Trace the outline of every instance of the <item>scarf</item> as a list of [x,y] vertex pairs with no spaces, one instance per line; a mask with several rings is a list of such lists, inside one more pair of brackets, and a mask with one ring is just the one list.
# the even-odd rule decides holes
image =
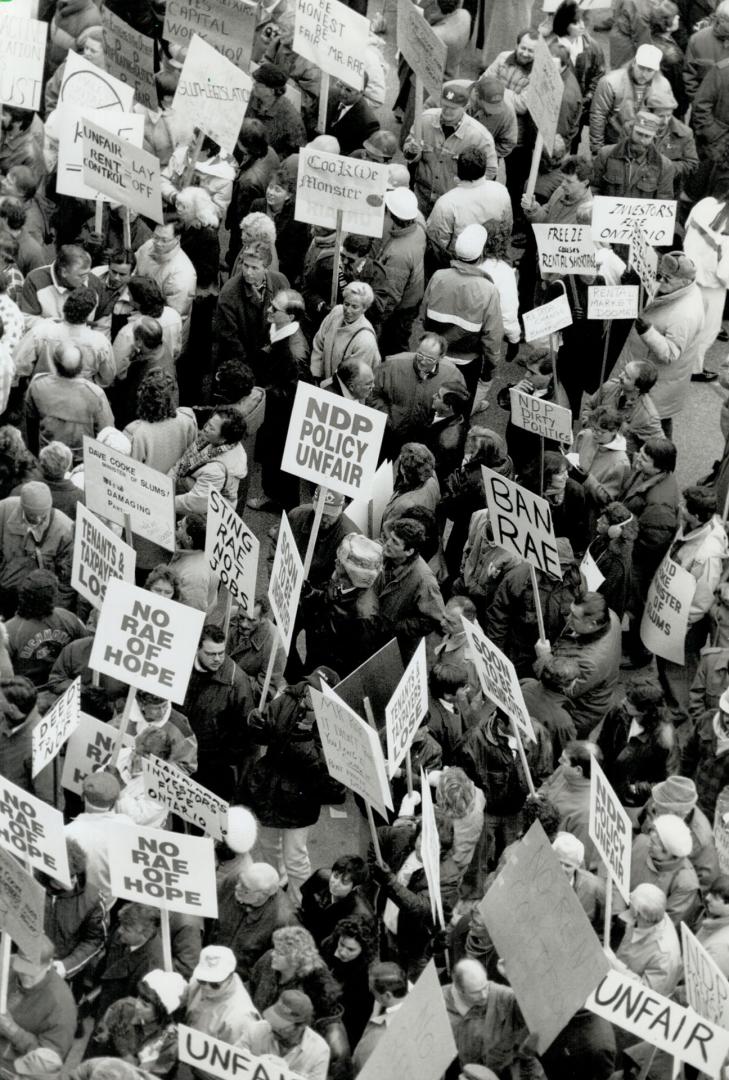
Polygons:
[[214,446],[206,441],[205,437],[201,433],[193,444],[170,470],[167,475],[174,480],[190,475],[202,466],[233,449],[236,444],[223,444]]

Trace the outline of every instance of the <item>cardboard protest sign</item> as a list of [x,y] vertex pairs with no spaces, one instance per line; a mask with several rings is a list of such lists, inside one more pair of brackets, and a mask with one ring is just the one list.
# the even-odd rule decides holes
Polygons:
[[552,55],[543,38],[538,37],[531,74],[524,95],[529,112],[543,140],[548,153],[552,154],[564,88],[563,82]]
[[133,584],[135,577],[136,552],[111,530],[97,517],[88,511],[81,501],[76,506],[76,522],[71,580],[72,587],[95,608],[100,608],[105,594],[107,581],[114,577]]
[[151,153],[116,135],[112,131],[82,117],[82,158],[84,183],[96,191],[100,192],[160,224],[164,222],[161,196],[159,159]]
[[65,841],[63,815],[57,810],[0,775],[0,845],[22,860],[70,888],[70,878]]
[[513,988],[530,1032],[537,1037],[537,1052],[541,1054],[577,1011],[610,966],[598,939],[540,824],[537,820],[513,849],[506,865],[479,905],[479,910],[499,955],[504,961],[508,981]]
[[562,577],[549,503],[544,499],[482,465],[482,472],[489,516],[496,543],[529,562],[537,568],[558,577]]
[[631,820],[614,791],[597,760],[593,760],[591,770],[590,804],[589,811],[589,835],[626,903],[629,904],[632,831]]
[[388,179],[388,166],[326,152],[316,148],[304,147],[299,150],[295,219],[317,226],[336,228],[338,210],[343,213],[343,231],[380,238],[383,232],[384,202]]
[[587,591],[594,592],[598,591],[605,579],[588,548],[580,564],[580,571],[584,579]]
[[282,468],[288,472],[352,498],[367,492],[377,469],[378,456],[386,422],[386,414],[307,383],[299,381],[297,388],[282,459]]
[[440,921],[441,928],[445,931],[445,921],[440,884],[440,839],[436,824],[430,786],[425,771],[421,768],[420,779],[422,824],[421,845],[421,857],[428,887],[433,923]]
[[84,182],[83,151],[83,120],[89,120],[98,123],[111,133],[141,147],[144,133],[144,116],[139,113],[92,109],[81,105],[72,104],[60,106],[58,112],[59,118],[60,138],[58,150],[57,189],[60,193],[75,197],[97,200],[107,203],[111,201],[110,196],[99,192]]
[[132,825],[115,830],[115,858],[110,863],[110,880],[112,894],[116,897],[188,914],[214,918],[218,916],[213,842],[211,838],[174,833],[164,830]]
[[433,960],[431,960],[405,998],[402,1005],[393,1013],[373,1051],[358,1074],[357,1080],[435,1080],[443,1075],[457,1054],[453,1033]]
[[285,512],[283,511],[280,524],[276,549],[268,587],[268,595],[272,612],[286,652],[290,649],[301,590],[304,579],[303,564]]
[[148,798],[154,799],[167,806],[171,812],[200,829],[215,840],[222,840],[227,829],[228,804],[171,763],[150,754],[144,757],[142,764],[145,792]]
[[640,637],[646,649],[667,660],[680,664],[684,663],[684,649],[690,609],[697,582],[693,575],[667,555],[656,571],[649,588],[640,628]]
[[655,248],[651,246],[640,222],[634,222],[633,225],[628,264],[638,275],[649,300],[653,299],[657,286],[658,256]]
[[539,267],[542,274],[596,274],[595,253],[596,249],[589,225],[544,224],[532,224],[539,255]]
[[336,77],[347,85],[359,90],[363,89],[365,67],[363,54],[369,39],[370,28],[368,20],[338,0],[297,0],[294,9],[294,27],[293,50],[320,68],[323,72]]
[[526,312],[521,313],[524,326],[525,341],[529,342],[546,337],[572,324],[573,320],[568,300],[565,294],[561,294],[552,301]]
[[504,711],[516,724],[523,736],[535,742],[536,737],[515,669],[513,664],[483,632],[478,626],[461,616],[463,625],[469,645],[471,657],[476,669],[483,692],[496,706]]
[[253,614],[260,543],[257,538],[220,493],[213,489],[209,492],[205,552],[212,571],[231,595],[232,599],[249,615]]
[[0,930],[6,932],[15,943],[30,959],[39,962],[44,924],[45,890],[18,862],[15,858],[0,847]]
[[67,55],[58,97],[58,107],[76,105],[109,113],[118,112],[131,113],[134,101],[134,88],[126,84],[71,50]]
[[81,679],[79,675],[57,700],[50,709],[35,725],[32,731],[32,776],[34,777],[53,760],[80,722],[80,697]]
[[439,98],[444,80],[444,73],[447,51],[446,45],[437,35],[423,14],[423,9],[409,0],[398,0],[396,38],[398,49],[415,74],[422,80],[425,90],[431,95]]
[[638,313],[639,287],[635,285],[619,286],[588,286],[588,319],[608,320],[613,319],[633,319],[637,317]]
[[369,493],[369,499],[365,496],[352,501],[346,508],[345,513],[349,520],[359,528],[361,532],[373,538],[378,538],[381,532],[384,510],[393,493],[394,485],[393,466],[391,460],[384,460],[378,468],[372,481]]
[[117,524],[124,524],[126,513],[130,516],[132,532],[158,544],[171,551],[175,550],[175,518],[173,481],[163,474],[127,456],[114,451],[95,440],[84,437],[85,502],[88,509]]
[[194,1068],[196,1073],[215,1076],[223,1080],[302,1080],[300,1075],[290,1070],[283,1059],[269,1055],[258,1057],[241,1047],[233,1045],[180,1023],[177,1027],[178,1035],[178,1053],[180,1061]]
[[[82,712],[79,723],[67,742],[61,781],[63,788],[81,796],[84,779],[89,773],[100,770],[110,760],[119,731],[111,725]],[[134,746],[134,738],[128,734],[122,737],[122,745],[129,747]]]
[[48,22],[23,17],[11,11],[3,11],[0,15],[0,103],[21,109],[36,111],[42,107],[42,90]]
[[183,703],[206,613],[113,578],[108,584],[99,617],[90,659],[90,668],[176,703]]
[[155,77],[154,44],[153,39],[134,29],[107,8],[102,8],[101,15],[105,67],[106,71],[133,89],[137,103],[153,111],[158,109],[158,101]]
[[686,997],[689,1005],[697,1014],[724,1029],[729,1031],[729,982],[716,963],[683,921],[680,925],[685,981]]
[[649,244],[655,246],[672,245],[675,225],[677,202],[672,200],[595,196],[592,205],[592,233],[594,239],[612,244],[626,244],[631,243],[634,225],[638,224],[642,229]]
[[377,732],[357,715],[335,692],[323,683],[323,694],[310,687],[310,692],[327,767],[331,776],[376,808],[382,817],[386,817],[386,809],[393,809],[391,794],[386,774],[384,758]]
[[423,638],[412,657],[399,684],[385,709],[389,775],[391,779],[396,770],[405,757],[413,738],[428,710],[428,677],[425,642]]
[[354,711],[364,718],[363,702],[366,697],[369,701],[378,724],[384,717],[385,709],[404,673],[404,665],[397,640],[393,638],[335,687],[336,693]]
[[676,1058],[713,1077],[719,1077],[723,1062],[729,1052],[729,1032],[698,1016],[691,1010],[652,990],[634,977],[611,970],[601,980],[585,1003],[590,1011]]
[[219,145],[226,153],[233,153],[252,89],[252,78],[224,56],[196,33],[190,44],[173,102],[173,109],[177,110]]
[[560,442],[572,444],[572,415],[569,409],[547,400],[527,393],[512,386],[509,391],[511,410],[511,420],[514,425],[541,436]]
[[166,0],[163,37],[167,40],[186,47],[196,34],[217,50],[228,60],[244,71],[248,72],[257,20],[257,5],[251,0]]

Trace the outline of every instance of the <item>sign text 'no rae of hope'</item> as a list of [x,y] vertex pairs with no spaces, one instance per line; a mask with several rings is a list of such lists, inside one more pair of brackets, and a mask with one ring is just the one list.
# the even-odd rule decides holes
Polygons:
[[164,830],[131,825],[115,831],[115,852],[110,864],[112,894],[117,897],[188,914],[218,918],[215,878],[213,842],[211,838],[185,835]]

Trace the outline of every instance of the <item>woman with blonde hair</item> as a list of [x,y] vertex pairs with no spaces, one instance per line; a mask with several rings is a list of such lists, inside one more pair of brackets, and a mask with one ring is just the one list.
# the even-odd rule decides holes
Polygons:
[[241,249],[237,256],[231,272],[231,277],[240,272],[242,260],[242,252],[251,244],[261,242],[267,244],[271,253],[271,261],[269,269],[279,271],[279,262],[276,248],[277,232],[275,221],[266,213],[255,209],[244,216],[240,223]]
[[272,946],[254,965],[250,979],[250,990],[255,1006],[262,1012],[277,1001],[282,991],[294,989],[302,991],[311,999],[317,1022],[332,1016],[341,1009],[341,991],[318,951],[314,938],[309,931],[299,926],[287,926],[273,931]]
[[344,359],[359,359],[374,369],[380,364],[381,360],[375,332],[371,322],[366,317],[365,313],[374,303],[374,293],[370,285],[361,281],[352,281],[342,291],[342,303],[335,306],[322,322],[314,338],[311,356],[311,373],[318,382],[331,377]]

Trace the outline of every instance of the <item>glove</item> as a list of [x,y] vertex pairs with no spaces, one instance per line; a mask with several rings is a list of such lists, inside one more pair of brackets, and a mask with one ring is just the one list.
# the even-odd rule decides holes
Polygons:
[[520,347],[520,342],[508,342],[505,357],[505,362],[512,362],[518,354]]
[[639,335],[644,335],[651,327],[653,325],[642,317],[642,316],[637,317],[634,324],[636,331]]
[[375,884],[379,886],[384,886],[388,884],[392,876],[392,872],[387,864],[382,865],[375,863],[371,869],[371,877]]

